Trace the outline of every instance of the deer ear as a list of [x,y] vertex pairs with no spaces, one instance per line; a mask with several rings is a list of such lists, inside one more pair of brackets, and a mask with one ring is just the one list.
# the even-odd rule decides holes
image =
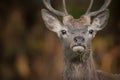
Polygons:
[[47,28],[52,31],[57,33],[61,30],[62,26],[58,19],[54,16],[48,11],[46,9],[42,9],[41,11],[42,17],[44,21]]
[[98,16],[94,18],[92,23],[91,26],[93,29],[98,31],[103,29],[106,25],[108,21],[109,15],[109,10],[106,10],[102,12],[98,15],[96,15]]

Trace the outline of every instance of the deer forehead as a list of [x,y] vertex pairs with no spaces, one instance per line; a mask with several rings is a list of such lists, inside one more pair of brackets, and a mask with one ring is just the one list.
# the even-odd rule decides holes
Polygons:
[[83,25],[90,25],[90,17],[86,16],[85,15],[79,18],[80,19],[75,19],[70,15],[63,17],[63,21],[64,25],[70,26],[79,27]]
[[81,34],[85,34],[88,30],[88,26],[82,25],[78,26],[80,27],[68,26],[67,27],[68,31],[73,34],[79,34],[77,35]]

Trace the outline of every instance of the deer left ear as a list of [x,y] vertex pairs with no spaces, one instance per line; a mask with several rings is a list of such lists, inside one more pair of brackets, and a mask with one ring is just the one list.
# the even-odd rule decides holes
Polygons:
[[109,10],[106,10],[102,12],[98,15],[96,15],[98,16],[94,18],[91,25],[91,28],[97,31],[102,30],[106,25],[108,21],[109,15]]

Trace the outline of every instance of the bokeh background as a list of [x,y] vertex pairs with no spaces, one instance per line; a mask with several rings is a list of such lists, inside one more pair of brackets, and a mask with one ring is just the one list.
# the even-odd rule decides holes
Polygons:
[[[55,33],[51,32],[46,28],[44,23],[41,17],[41,8],[45,8],[43,4],[42,0],[0,0],[0,80],[61,80],[61,75],[63,68],[63,63],[62,50],[60,42],[58,38]],[[108,24],[105,29],[101,31],[97,34],[95,39],[93,41],[93,45],[94,55],[93,53],[96,68],[99,69],[109,72],[114,73],[120,73],[120,0],[112,0],[112,1],[109,7],[110,11],[110,18]],[[80,17],[80,15],[84,14],[89,4],[89,0],[66,0],[67,6],[69,13],[73,15],[76,19]],[[62,11],[62,0],[51,0],[51,2],[54,8]],[[93,11],[99,9],[99,7],[103,4],[104,0],[95,0],[92,10]]]

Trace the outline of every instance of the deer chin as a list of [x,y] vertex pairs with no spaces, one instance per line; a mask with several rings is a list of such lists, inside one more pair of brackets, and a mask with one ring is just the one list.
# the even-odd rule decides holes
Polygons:
[[84,46],[76,45],[78,46],[73,46],[72,48],[73,52],[76,52],[81,53],[85,51],[85,47]]

